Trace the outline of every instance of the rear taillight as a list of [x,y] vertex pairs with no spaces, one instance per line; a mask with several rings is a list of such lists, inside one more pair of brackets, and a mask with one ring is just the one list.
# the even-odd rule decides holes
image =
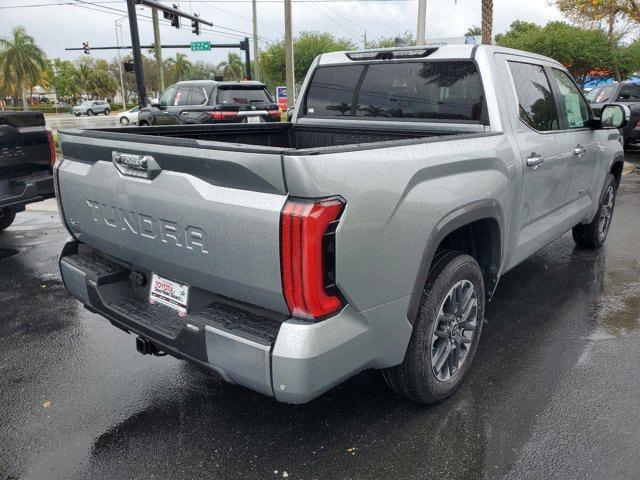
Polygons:
[[50,157],[49,160],[51,166],[53,167],[56,161],[55,145],[51,129],[50,130],[47,126],[46,129],[45,129],[48,141]]
[[269,117],[274,118],[279,118],[281,114],[280,110],[278,109],[274,109],[276,110],[269,110],[267,113]]
[[226,120],[237,119],[238,117],[238,113],[234,111],[211,111],[210,114],[212,119],[217,120]]
[[341,200],[333,198],[319,201],[290,200],[286,202],[281,215],[281,260],[283,291],[288,308],[293,317],[317,319],[336,313],[344,304],[335,284],[335,230],[344,205]]

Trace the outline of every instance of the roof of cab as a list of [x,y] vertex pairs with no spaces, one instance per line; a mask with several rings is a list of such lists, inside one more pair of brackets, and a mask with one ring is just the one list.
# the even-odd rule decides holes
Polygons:
[[248,86],[265,87],[265,84],[261,82],[248,80],[236,81],[227,81],[205,80],[188,80],[176,82],[176,85],[197,86],[210,86],[219,85],[232,86],[236,85],[241,86]]
[[470,59],[474,58],[481,52],[486,55],[501,53],[516,55],[548,62],[554,63],[560,66],[562,65],[554,59],[533,53],[492,45],[466,44],[448,45],[438,46],[432,45],[397,47],[377,49],[371,49],[352,51],[346,51],[326,53],[319,56],[317,60],[317,65],[322,65],[341,64],[360,61],[372,61],[370,60],[351,60],[346,54],[370,52],[388,52],[414,50],[423,49],[435,49],[432,53],[424,57],[401,58],[383,61],[418,60],[422,58],[435,59]]

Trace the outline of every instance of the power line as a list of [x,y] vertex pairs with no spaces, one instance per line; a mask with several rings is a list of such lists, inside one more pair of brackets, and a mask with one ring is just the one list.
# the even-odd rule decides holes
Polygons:
[[[353,4],[364,3],[412,3],[416,0],[292,0],[292,3],[324,3],[328,4],[335,3]],[[0,6],[0,10],[5,9],[34,8],[39,7],[76,5],[70,1],[57,1],[59,2],[22,5]],[[247,4],[252,2],[251,0],[216,0],[216,3]],[[122,2],[118,0],[104,0],[91,3],[95,6],[100,6],[106,4],[121,4]],[[258,0],[258,4],[282,4],[282,0]],[[194,3],[206,3],[211,0],[190,0]]]

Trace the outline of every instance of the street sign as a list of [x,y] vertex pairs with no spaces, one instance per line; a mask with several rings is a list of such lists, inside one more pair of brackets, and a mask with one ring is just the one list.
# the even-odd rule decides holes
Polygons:
[[211,49],[211,42],[209,41],[192,41],[190,44],[191,47],[191,51],[210,51]]
[[277,86],[276,89],[276,97],[278,105],[280,109],[286,111],[288,107],[287,92],[287,87],[285,86]]

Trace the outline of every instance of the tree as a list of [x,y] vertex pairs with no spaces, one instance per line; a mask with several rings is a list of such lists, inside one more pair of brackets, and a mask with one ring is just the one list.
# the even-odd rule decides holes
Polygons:
[[178,81],[185,80],[191,69],[191,64],[185,54],[177,53],[176,54],[175,58],[169,58],[166,62],[168,67],[171,71],[172,76]]
[[397,39],[401,39],[406,45],[415,45],[416,41],[413,32],[408,31],[401,35],[397,35],[393,37],[380,37],[367,43],[367,48],[377,49],[378,48],[391,48],[395,46]]
[[45,80],[45,71],[48,65],[45,53],[36,43],[33,37],[29,36],[24,28],[19,26],[14,28],[10,37],[0,39],[0,69],[4,78],[5,88],[10,91],[12,95],[17,94],[21,95],[24,111],[28,110],[26,91]]
[[544,27],[529,22],[515,21],[505,34],[497,35],[495,40],[498,45],[532,52],[551,57],[563,64],[580,84],[584,84],[591,72],[598,71],[606,73],[611,72],[613,66],[622,52],[617,49],[613,55],[606,35],[601,30],[581,28],[564,22],[550,22]]
[[222,75],[225,80],[241,80],[244,76],[245,65],[241,58],[238,54],[230,52],[227,57],[227,60],[219,63],[216,68],[218,74]]
[[74,99],[83,92],[79,83],[79,79],[78,70],[76,66],[73,62],[56,58],[49,66],[51,80],[51,84],[55,92],[58,97]]
[[[583,27],[602,29],[607,35],[612,53],[616,56],[616,50],[620,45],[621,40],[633,32],[638,30],[638,24],[640,20],[640,3],[636,0],[554,0],[554,4],[572,21]],[[622,60],[617,56],[619,61],[613,65],[615,76],[619,82],[622,78],[621,65]]]
[[[338,39],[328,33],[323,33],[312,31],[305,31],[297,35],[294,39],[295,77],[299,83],[303,80],[313,60],[320,54],[328,52],[355,49],[354,43],[347,39]],[[276,85],[285,85],[285,64],[284,41],[270,44],[267,49],[260,52],[259,56],[260,70],[262,74],[262,79],[272,90]]]
[[492,40],[493,14],[493,0],[481,0],[481,20],[482,42],[484,44],[490,44]]
[[482,28],[476,25],[469,27],[465,33],[465,36],[473,36],[482,35]]

